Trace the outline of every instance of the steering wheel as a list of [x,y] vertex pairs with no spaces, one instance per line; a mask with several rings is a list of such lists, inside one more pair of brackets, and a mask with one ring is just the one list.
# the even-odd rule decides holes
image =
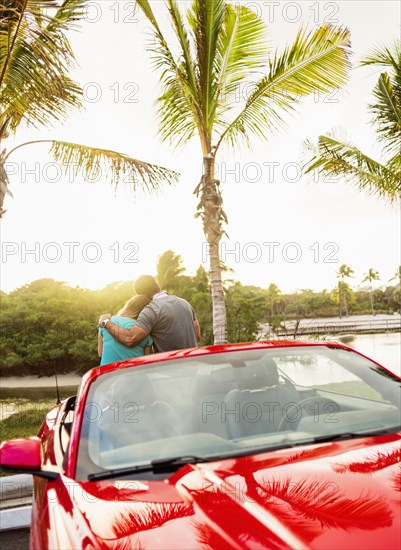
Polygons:
[[325,417],[337,413],[339,410],[339,405],[334,400],[324,397],[315,396],[307,398],[297,403],[291,403],[288,407],[284,407],[282,412],[283,416],[278,426],[277,431],[284,431],[289,430],[296,431],[302,417],[315,415],[315,423],[324,422]]

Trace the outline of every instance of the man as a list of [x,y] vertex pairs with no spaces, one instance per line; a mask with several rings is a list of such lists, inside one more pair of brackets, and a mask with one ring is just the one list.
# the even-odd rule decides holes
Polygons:
[[115,339],[129,347],[136,345],[150,334],[153,338],[156,351],[161,352],[196,347],[200,339],[200,328],[192,306],[185,300],[161,290],[155,278],[150,275],[143,275],[135,281],[134,288],[137,294],[152,298],[151,302],[142,310],[137,319],[137,324],[126,330],[110,321],[111,314],[105,314],[99,318],[99,325],[107,330]]

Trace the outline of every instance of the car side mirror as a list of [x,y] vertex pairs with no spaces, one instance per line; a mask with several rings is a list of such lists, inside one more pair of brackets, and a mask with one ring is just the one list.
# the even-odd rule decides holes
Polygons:
[[42,468],[42,460],[41,443],[39,438],[35,436],[26,438],[4,441],[0,446],[0,469],[4,471],[11,471],[35,475],[49,479],[55,479],[59,473],[48,468]]

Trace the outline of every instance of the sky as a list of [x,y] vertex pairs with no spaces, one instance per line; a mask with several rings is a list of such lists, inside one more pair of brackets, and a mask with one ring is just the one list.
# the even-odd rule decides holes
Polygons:
[[[208,270],[208,251],[200,220],[194,218],[198,200],[193,193],[202,174],[201,151],[196,139],[178,150],[159,139],[154,102],[159,90],[158,74],[154,72],[145,48],[149,35],[147,23],[131,1],[91,1],[80,31],[68,34],[79,65],[72,74],[84,89],[84,110],[70,114],[68,120],[49,129],[23,129],[7,144],[9,148],[33,139],[58,139],[121,151],[139,159],[171,168],[181,173],[180,182],[155,196],[129,192],[129,183],[115,190],[101,172],[97,181],[85,181],[82,176],[64,175],[49,155],[47,145],[25,146],[16,151],[7,167],[13,196],[6,199],[7,214],[0,223],[1,241],[1,289],[7,292],[40,278],[47,277],[94,290],[115,281],[131,280],[144,273],[155,273],[158,256],[169,249],[182,256],[187,275],[192,275],[201,264]],[[379,72],[372,68],[353,68],[347,87],[327,96],[316,94],[302,101],[295,115],[288,119],[288,130],[262,140],[252,139],[252,149],[222,150],[216,161],[226,211],[229,221],[220,249],[221,259],[235,271],[228,275],[244,284],[266,288],[273,282],[285,293],[307,288],[318,290],[334,288],[339,267],[344,262],[356,271],[351,283],[356,288],[370,267],[378,270],[381,278],[376,285],[386,285],[400,264],[400,209],[338,180],[321,177],[319,181],[312,181],[300,173],[304,143],[337,127],[358,147],[380,160],[380,152],[367,109]],[[313,29],[317,24],[334,23],[347,26],[351,31],[354,66],[372,47],[395,40],[400,32],[400,4],[395,1],[349,1],[342,2],[241,2],[257,10],[267,23],[272,49],[285,47],[293,38],[302,23]],[[152,2],[159,17],[163,14],[163,3]],[[162,27],[167,30],[167,20],[164,16]]]

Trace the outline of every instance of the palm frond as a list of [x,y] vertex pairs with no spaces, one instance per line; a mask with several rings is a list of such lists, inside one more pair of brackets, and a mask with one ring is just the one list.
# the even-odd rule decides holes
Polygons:
[[195,69],[195,61],[192,56],[190,40],[187,32],[181,12],[176,1],[177,0],[168,0],[168,7],[176,35],[181,48],[182,56],[182,63],[183,71],[187,76],[189,84],[188,90],[194,98],[199,91],[197,85]]
[[267,66],[267,53],[268,43],[266,26],[262,19],[250,9],[245,6],[235,6],[228,5],[225,14],[224,23],[219,38],[216,55],[217,75],[216,102],[218,102],[217,113],[217,118],[221,118],[223,114],[236,106],[236,98],[242,92],[241,88],[246,78],[249,85],[251,78]]
[[98,179],[99,171],[103,166],[105,178],[113,182],[116,186],[121,182],[130,184],[131,188],[136,192],[140,187],[147,192],[158,192],[164,183],[172,184],[178,180],[179,174],[157,165],[146,163],[124,154],[113,151],[95,148],[73,143],[52,141],[51,152],[56,161],[60,163],[65,170],[76,175],[82,170],[84,177],[89,180]]
[[269,73],[257,82],[255,89],[246,102],[245,106],[235,119],[227,127],[221,135],[218,145],[224,140],[228,140],[233,144],[237,143],[239,137],[246,137],[251,133],[264,138],[266,131],[273,131],[282,126],[283,122],[280,112],[289,112],[293,110],[302,96],[306,96],[314,91],[325,93],[342,86],[346,83],[348,71],[350,67],[349,56],[350,35],[349,30],[326,25],[308,33],[303,29],[300,30],[292,46],[286,48],[282,54],[277,53],[270,61]]
[[225,0],[215,0],[211,1],[197,0],[193,0],[191,11],[188,14],[188,20],[193,31],[194,35],[196,52],[198,75],[198,87],[200,91],[200,102],[202,117],[202,129],[211,139],[211,131],[213,127],[216,104],[217,81],[216,74],[216,54],[218,46],[219,37],[222,27],[226,10],[226,4]]
[[401,171],[392,171],[391,167],[384,165],[362,153],[360,150],[350,144],[339,141],[331,136],[319,136],[317,149],[311,142],[306,142],[306,148],[310,155],[304,166],[305,173],[309,173],[315,170],[318,170],[327,175],[334,176],[341,176],[346,181],[356,185],[360,188],[379,195],[384,196],[391,201],[401,198]]
[[148,0],[137,0],[136,3],[138,5],[152,25],[155,29],[155,30],[159,30],[159,27],[155,16]]
[[196,131],[196,127],[202,127],[202,115],[199,101],[200,93],[197,65],[197,61],[194,57],[189,36],[180,10],[176,0],[168,0],[168,6],[173,25],[180,48],[181,57],[176,66],[176,71],[174,75],[165,74],[162,84],[164,92],[157,102],[160,106],[159,116],[162,140],[170,138],[174,135],[180,136],[176,142],[176,146],[183,141],[187,141],[192,138]]
[[401,43],[398,39],[393,46],[384,45],[376,47],[368,54],[364,58],[360,63],[360,66],[368,66],[370,65],[379,66],[391,69],[398,73],[400,72],[401,68]]
[[137,0],[137,4],[143,12],[151,24],[154,40],[150,41],[147,48],[153,55],[152,60],[156,69],[162,69],[164,74],[174,75],[177,70],[177,64],[171,51],[158,24],[155,16],[148,0]]
[[[186,32],[179,28],[183,23],[181,14],[175,2],[169,0],[169,8],[181,50],[184,50],[181,59],[176,60],[164,37],[148,0],[138,0],[138,5],[148,19],[152,26],[153,39],[148,45],[147,50],[151,52],[154,68],[162,70],[161,76],[162,94],[158,99],[159,111],[160,132],[162,139],[168,139],[177,145],[183,141],[190,139],[194,134],[197,126],[201,124],[201,113],[197,99],[199,94],[198,85],[193,62],[191,62],[191,54],[189,40]],[[188,116],[190,112],[192,116]]]
[[0,97],[2,112],[9,120],[9,129],[14,132],[22,120],[33,125],[47,124],[64,119],[70,107],[80,107],[80,102],[81,88],[67,75],[74,63],[74,56],[65,34],[82,15],[82,10],[85,0],[65,0],[61,2],[54,0],[24,0],[12,2],[13,9],[7,12],[5,0],[1,0],[0,9],[6,15],[0,25]]
[[399,151],[392,157],[387,161],[387,166],[392,172],[401,174],[401,149],[399,149]]
[[53,30],[57,26],[65,30],[74,28],[72,25],[77,21],[81,20],[84,14],[85,10],[85,5],[87,2],[87,0],[63,0],[60,5],[54,18],[50,22],[48,30]]
[[393,153],[400,151],[401,147],[401,94],[397,94],[388,74],[383,72],[380,76],[377,84],[373,91],[374,96],[377,101],[373,104],[369,105],[369,109],[374,115],[374,121],[377,125],[377,133],[379,138],[384,144],[384,150]]
[[166,78],[163,83],[163,91],[161,96],[157,100],[160,137],[164,140],[168,140],[176,146],[188,141],[195,135],[200,124],[200,116],[198,112],[197,105],[192,102],[189,95],[185,91],[187,87],[183,84],[184,76],[182,76],[181,81],[177,78],[172,77]]
[[218,87],[225,96],[231,93],[244,78],[249,78],[255,71],[260,71],[267,66],[267,51],[268,47],[267,30],[265,23],[258,15],[246,6],[235,6],[227,5],[224,22],[219,38],[216,56],[219,70],[218,77]]
[[369,110],[373,113],[374,117],[373,122],[378,126],[378,136],[384,145],[384,151],[392,154],[396,154],[400,152],[401,148],[401,41],[397,40],[392,46],[388,46],[384,45],[377,47],[363,59],[360,65],[365,66],[372,65],[386,68],[388,71],[381,74],[373,91],[376,103],[369,105]]

